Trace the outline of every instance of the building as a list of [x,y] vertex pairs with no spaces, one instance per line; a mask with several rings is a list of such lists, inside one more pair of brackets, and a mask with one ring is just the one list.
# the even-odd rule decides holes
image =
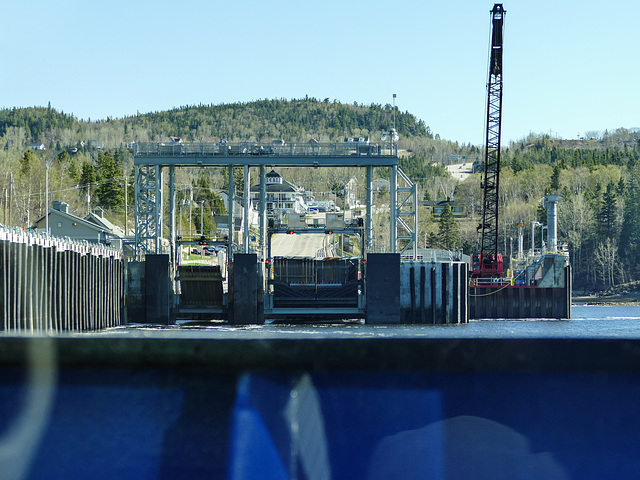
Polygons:
[[[58,201],[53,201],[48,213],[49,217],[49,229],[51,236],[62,237],[67,237],[74,240],[84,240],[90,243],[105,244],[121,249],[127,254],[129,249],[126,244],[133,242],[133,238],[127,238],[124,231],[105,218],[101,208],[97,208],[84,218],[79,217],[69,213],[68,204]],[[36,230],[44,232],[46,228],[46,217],[42,216],[33,226]]]
[[446,200],[440,199],[433,201],[428,200],[422,201],[422,205],[428,208],[431,212],[434,217],[439,217],[443,213],[445,205],[449,205],[453,214],[455,218],[460,218],[465,216],[464,210],[464,206],[456,202],[455,199],[447,198]]
[[[234,241],[239,242],[244,234],[244,199],[236,195],[233,203],[234,233]],[[218,215],[217,213],[214,217],[214,221],[216,225],[218,235],[228,235],[229,224],[229,218],[228,214]],[[249,207],[249,225],[258,225],[258,215],[252,207],[252,200],[250,200]],[[228,196],[227,192],[219,192],[218,194],[223,202],[227,213],[229,210]]]
[[349,181],[345,184],[344,189],[344,195],[343,199],[345,208],[353,208],[359,206],[358,197],[358,189],[359,185],[357,180],[355,177],[351,177]]
[[[300,188],[283,179],[276,171],[272,170],[265,175],[266,189],[266,208],[267,212],[282,213],[305,213],[307,209],[303,196],[303,189]],[[252,203],[255,209],[259,211],[260,205],[260,184],[251,187],[250,192]]]
[[389,180],[383,178],[379,178],[377,179],[372,181],[372,187],[373,191],[378,193],[383,192],[389,192],[390,190],[390,184]]

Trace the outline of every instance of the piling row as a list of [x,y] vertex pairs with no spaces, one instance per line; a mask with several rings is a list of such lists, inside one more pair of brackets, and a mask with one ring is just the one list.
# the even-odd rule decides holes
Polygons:
[[44,236],[8,229],[0,229],[0,312],[1,318],[0,327],[4,332],[43,333],[52,333],[64,331],[90,331],[121,325],[124,295],[123,262],[121,252],[104,246]]

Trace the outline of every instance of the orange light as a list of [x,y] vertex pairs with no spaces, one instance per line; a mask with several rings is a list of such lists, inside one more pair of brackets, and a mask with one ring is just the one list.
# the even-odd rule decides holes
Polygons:
[[295,231],[291,230],[289,232],[290,235],[294,234],[294,232]]

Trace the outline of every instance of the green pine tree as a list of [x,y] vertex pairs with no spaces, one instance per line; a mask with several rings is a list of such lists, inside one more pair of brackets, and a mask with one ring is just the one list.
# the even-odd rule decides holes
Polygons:
[[612,181],[607,186],[607,188],[602,197],[600,212],[600,232],[603,237],[612,238],[617,237],[616,232],[617,199],[616,186]]
[[75,159],[72,159],[69,166],[68,173],[71,179],[75,182],[79,182],[80,178],[80,173],[76,162]]
[[441,246],[446,249],[451,250],[459,249],[461,245],[460,238],[459,228],[449,204],[446,203],[442,213],[438,219],[438,241]]
[[80,182],[83,193],[87,194],[91,194],[91,185],[95,183],[97,179],[95,168],[90,162],[83,163],[80,178]]
[[25,151],[25,152],[20,161],[20,171],[22,175],[28,175],[33,165],[37,162],[37,158],[33,150],[29,149]]
[[113,155],[109,152],[104,153],[100,152],[98,158],[98,175],[100,183],[96,191],[97,196],[101,206],[108,209],[118,208],[124,206],[124,195],[123,174],[121,165],[116,160]]

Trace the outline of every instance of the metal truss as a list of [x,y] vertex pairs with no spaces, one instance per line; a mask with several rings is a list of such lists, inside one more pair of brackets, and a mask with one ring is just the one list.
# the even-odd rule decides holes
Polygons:
[[413,183],[405,173],[398,167],[397,171],[400,181],[396,186],[396,195],[397,199],[395,213],[396,237],[397,246],[400,247],[400,253],[401,257],[407,257],[410,255],[415,260],[417,256],[418,209],[417,192],[417,185]]
[[478,230],[482,230],[480,251],[483,259],[488,258],[497,258],[498,246],[498,201],[500,162],[500,142],[502,101],[503,73],[503,27],[504,11],[501,4],[496,4],[492,12],[492,42],[490,56],[490,68],[488,86],[485,162],[485,167],[483,185],[483,222],[478,226]]
[[162,227],[163,223],[162,206],[162,167],[155,165],[136,165],[136,187],[135,210],[136,214],[135,247],[136,258],[140,259],[147,254],[160,254],[162,249]]

